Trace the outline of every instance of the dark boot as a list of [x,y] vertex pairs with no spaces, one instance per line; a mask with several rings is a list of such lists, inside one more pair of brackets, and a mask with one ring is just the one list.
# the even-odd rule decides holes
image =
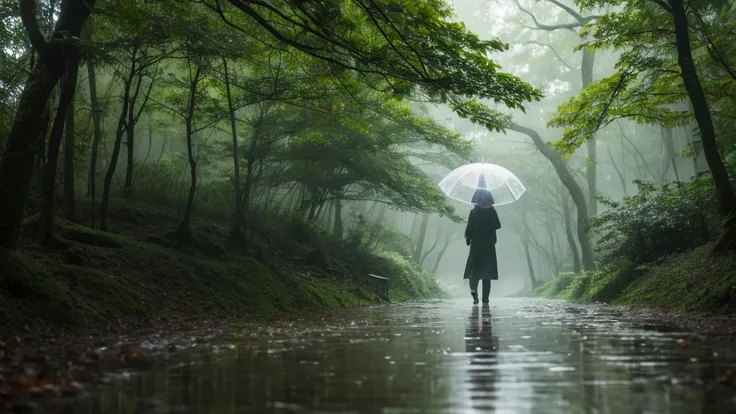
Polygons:
[[485,280],[482,280],[482,302],[485,304],[489,303],[489,299],[491,287],[491,280],[487,279],[483,279]]
[[471,294],[473,298],[473,304],[477,304],[479,303],[478,296],[477,292],[471,292]]

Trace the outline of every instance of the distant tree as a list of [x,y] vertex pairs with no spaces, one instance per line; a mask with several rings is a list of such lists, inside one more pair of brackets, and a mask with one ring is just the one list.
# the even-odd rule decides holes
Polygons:
[[[683,0],[640,0],[631,2],[609,1],[580,2],[583,7],[621,6],[620,10],[608,13],[583,31],[593,39],[580,47],[591,48],[615,47],[621,50],[616,73],[592,84],[579,95],[560,108],[560,114],[550,124],[567,128],[560,147],[569,150],[580,145],[599,129],[621,118],[629,118],[638,122],[661,125],[666,128],[681,125],[688,125],[692,118],[696,121],[704,155],[715,184],[716,198],[725,221],[723,232],[716,246],[716,251],[736,249],[736,199],[726,166],[720,153],[713,113],[713,104],[717,110],[729,110],[734,106],[726,104],[719,96],[724,89],[734,85],[732,51],[730,56],[720,41],[734,31],[724,12],[731,5],[719,2],[711,3],[687,2]],[[690,111],[681,111],[678,107],[684,101],[689,103]],[[696,65],[696,58],[705,60],[706,65],[699,69]],[[712,33],[716,27],[724,31],[720,34]]]

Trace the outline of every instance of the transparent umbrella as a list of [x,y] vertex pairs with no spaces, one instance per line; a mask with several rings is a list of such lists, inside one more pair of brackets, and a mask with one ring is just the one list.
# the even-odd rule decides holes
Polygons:
[[485,189],[491,192],[495,205],[509,204],[519,199],[526,189],[519,179],[507,169],[498,165],[486,163],[474,163],[459,167],[449,173],[440,181],[438,185],[445,195],[453,199],[469,204],[474,204],[474,198],[478,189]]

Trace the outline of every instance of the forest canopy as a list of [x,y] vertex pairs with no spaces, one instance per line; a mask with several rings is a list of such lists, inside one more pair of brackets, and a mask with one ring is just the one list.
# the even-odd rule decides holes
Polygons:
[[[436,213],[458,220],[442,194],[414,160],[441,166],[468,159],[473,146],[457,132],[429,117],[422,102],[483,106],[476,99],[487,99],[509,109],[541,97],[541,92],[504,71],[489,57],[508,48],[499,40],[482,40],[453,19],[452,9],[443,1],[218,1],[21,1],[16,9],[6,4],[2,11],[8,22],[3,31],[3,105],[0,122],[5,148],[0,165],[0,189],[9,196],[0,201],[0,244],[13,247],[18,239],[27,195],[40,195],[43,201],[36,238],[43,244],[54,243],[55,186],[62,184],[64,217],[77,222],[76,197],[81,184],[92,207],[84,223],[107,230],[110,198],[186,199],[177,234],[186,238],[196,206],[225,204],[232,215],[232,239],[246,245],[248,212],[252,207],[296,211],[315,221],[327,205],[338,211],[344,203],[363,201],[381,202],[405,211]],[[487,108],[488,126],[500,130],[509,119],[499,110]],[[186,165],[186,176],[178,172]]]
[[[592,271],[631,256],[630,245],[649,244],[647,258],[694,248],[717,237],[716,252],[736,247],[736,201],[731,178],[736,163],[733,128],[734,30],[733,6],[730,2],[630,1],[497,0],[504,10],[501,25],[489,24],[493,1],[473,2],[435,0],[215,1],[24,0],[2,6],[0,90],[0,191],[11,196],[0,199],[0,245],[15,248],[31,215],[39,212],[32,237],[47,247],[58,242],[54,215],[94,228],[111,231],[110,210],[117,202],[152,202],[176,210],[178,221],[170,230],[179,241],[193,238],[192,222],[203,216],[226,217],[230,243],[246,250],[263,214],[300,221],[330,233],[339,241],[372,245],[378,237],[387,246],[436,271],[441,256],[459,232],[452,224],[463,220],[436,185],[446,171],[467,162],[489,158],[514,170],[530,190],[506,217],[523,248],[532,280],[533,255],[554,273]],[[694,245],[674,246],[618,229],[650,229],[650,234],[696,234]],[[691,201],[669,202],[688,195],[709,203],[718,210],[698,212],[686,230],[674,228],[675,219],[697,211]],[[398,217],[411,217],[410,229],[397,230]],[[445,241],[426,242],[430,228]],[[523,146],[506,145],[520,135]],[[470,5],[482,12],[468,18]]]

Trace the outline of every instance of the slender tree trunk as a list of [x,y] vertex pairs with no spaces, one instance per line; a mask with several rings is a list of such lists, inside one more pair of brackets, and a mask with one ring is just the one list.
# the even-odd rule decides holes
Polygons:
[[549,263],[548,269],[550,269],[550,273],[554,276],[556,273],[555,269],[556,265],[553,255],[539,242],[531,229],[528,233],[531,246],[535,248],[542,258]]
[[[34,48],[39,52],[39,59],[28,79],[19,99],[17,112],[7,140],[6,147],[0,165],[0,243],[0,247],[14,248],[18,239],[23,218],[23,212],[32,177],[33,166],[41,118],[49,97],[65,70],[70,54],[65,52],[65,46],[58,42],[46,42],[38,27],[35,15],[35,2],[31,0],[21,0],[20,5],[21,18]],[[57,40],[66,34],[78,38],[82,28],[94,6],[95,0],[63,0],[53,36]]]
[[429,219],[429,215],[430,214],[426,213],[422,215],[421,223],[419,229],[418,240],[414,250],[413,256],[413,260],[417,263],[421,263],[422,255],[424,248],[428,227]]
[[129,107],[127,113],[127,121],[125,130],[126,136],[126,172],[123,191],[124,197],[129,198],[132,194],[133,178],[135,154],[135,128],[137,121],[135,106],[141,89],[143,78],[143,73],[139,71],[135,89],[129,101]]
[[[188,194],[186,207],[182,221],[178,224],[177,232],[179,235],[187,237],[191,234],[190,231],[191,219],[197,182],[197,164],[191,156],[189,161],[190,169],[190,185]],[[191,153],[191,149],[187,151]]]
[[[658,178],[653,172],[644,156],[641,152],[631,140],[625,135],[622,136],[629,145],[630,146],[624,146],[626,150],[632,155],[637,165],[638,178],[643,179],[647,174],[653,182],[657,182]],[[644,174],[644,170],[646,170],[646,174]],[[643,164],[644,168],[641,168]],[[641,160],[641,163],[638,161]]]
[[571,214],[571,210],[570,208],[567,194],[563,194],[562,201],[564,220],[564,224],[567,241],[573,258],[573,269],[575,273],[581,273],[582,267],[579,253],[577,243],[576,243],[572,227]]
[[[246,172],[245,181],[239,189],[240,197],[236,204],[236,211],[235,222],[231,231],[231,240],[236,243],[243,249],[247,251],[248,245],[247,235],[248,229],[248,214],[250,209],[252,188],[254,184],[256,154],[260,129],[256,127],[251,138],[246,158]],[[309,213],[309,220],[311,221],[315,213],[315,206],[311,203]]]
[[[253,184],[255,158],[254,153],[257,143],[255,135],[251,141],[248,152],[245,181],[242,190],[242,197],[240,203],[237,221],[238,226],[237,231],[242,247],[247,250],[247,233],[248,229],[247,218],[249,213],[251,201],[251,195]],[[310,213],[310,221],[314,213],[314,207],[313,204]]]
[[704,154],[715,185],[717,201],[723,217],[727,219],[724,222],[724,229],[715,247],[716,252],[736,249],[736,199],[730,181],[728,172],[719,153],[715,130],[707,100],[700,81],[693,59],[689,35],[688,20],[683,0],[669,0],[673,16],[678,59],[682,79],[692,105],[694,116],[699,125]]
[[125,130],[125,126],[127,117],[128,105],[130,98],[130,92],[131,86],[135,73],[135,63],[133,63],[127,79],[125,80],[123,88],[123,99],[121,113],[118,122],[113,149],[107,171],[104,178],[103,192],[100,210],[100,227],[103,231],[107,231],[107,215],[109,203],[109,199],[112,182],[119,157],[122,140]]
[[446,252],[448,248],[457,238],[452,238],[447,240],[446,240],[441,249],[438,253],[438,256],[436,260],[432,270],[432,274],[436,277],[437,275],[437,271],[440,263]]
[[702,147],[698,143],[697,145],[691,130],[691,129],[687,127],[683,127],[688,145],[694,150],[696,151],[692,159],[692,167],[693,171],[692,176],[694,177],[698,175],[701,170],[699,167],[699,160],[701,156],[702,151]]
[[[611,164],[616,172],[622,186],[622,190],[624,194],[624,196],[628,196],[626,179],[622,170],[617,164],[615,160],[612,152],[609,146],[607,150]],[[625,165],[622,165],[622,168],[625,168]]]
[[419,262],[420,266],[425,267],[425,264],[430,255],[433,253],[440,243],[440,239],[444,239],[447,243],[447,238],[442,234],[441,227],[438,227],[434,239],[434,241],[430,247],[422,252],[420,261]]
[[561,181],[567,189],[571,196],[578,212],[577,217],[578,222],[577,231],[577,236],[581,246],[582,258],[582,265],[585,270],[595,270],[595,264],[592,243],[587,232],[588,222],[587,200],[583,191],[579,184],[575,179],[565,161],[562,157],[553,147],[542,140],[540,136],[535,130],[513,123],[507,128],[524,134],[530,137],[538,150],[551,162]]
[[231,240],[241,244],[244,238],[245,230],[243,226],[243,218],[241,211],[243,191],[240,181],[240,169],[239,160],[240,156],[235,111],[233,103],[229,77],[229,73],[226,58],[222,59],[223,64],[227,99],[231,132],[232,145],[233,167],[234,179],[233,177],[234,204],[235,210],[233,227],[231,231]]
[[340,199],[336,197],[333,201],[334,203],[334,235],[338,240],[342,240],[344,233],[343,223],[342,216],[342,204]]
[[75,142],[76,138],[75,133],[75,110],[74,95],[72,95],[66,119],[66,130],[64,146],[64,194],[63,201],[64,211],[66,219],[73,222],[76,220],[75,207]]
[[550,245],[550,253],[553,263],[555,276],[560,273],[562,264],[560,259],[556,253],[556,248],[557,244],[555,238],[554,229],[548,213],[545,213],[545,229],[547,232],[548,238]]
[[61,144],[67,114],[70,109],[76,87],[79,58],[72,58],[67,65],[67,70],[62,83],[59,104],[49,140],[48,160],[44,176],[44,198],[38,224],[38,242],[43,245],[51,245],[54,240],[54,220],[55,212],[54,203],[56,195],[56,179],[59,151]]
[[[524,250],[528,269],[528,273],[532,288],[532,289],[536,288],[539,284],[535,272],[533,263],[529,244],[528,235],[525,235],[521,237]],[[528,229],[524,231],[528,231]]]
[[193,135],[194,133],[193,126],[196,101],[197,88],[201,72],[201,67],[197,64],[194,76],[190,83],[190,87],[186,119],[186,130],[187,152],[190,169],[190,184],[184,216],[177,229],[177,233],[181,236],[188,237],[190,234],[190,227],[197,182],[197,162],[193,153]]
[[102,110],[99,104],[97,92],[96,74],[93,62],[89,58],[86,62],[88,77],[92,120],[93,124],[93,139],[91,148],[91,152],[88,181],[88,192],[91,202],[91,207],[90,211],[91,219],[91,227],[95,228],[95,211],[96,191],[97,169],[99,147],[101,139],[101,114]]
[[679,171],[677,165],[677,153],[675,149],[674,143],[673,130],[670,128],[665,128],[663,131],[664,136],[664,140],[666,150],[666,154],[668,161],[671,165],[677,182],[681,182]]
[[[147,136],[148,138],[147,149],[146,154],[142,161],[142,164],[146,165],[152,151],[153,135],[153,125],[149,122],[148,129],[147,133],[148,132]],[[135,184],[135,178],[134,180],[133,184],[134,182]]]
[[128,112],[129,117],[126,130],[126,171],[123,194],[127,199],[132,195],[134,160],[134,156],[135,152],[134,148],[135,132],[135,128],[131,108]]
[[228,104],[229,116],[231,131],[232,145],[232,149],[234,172],[234,196],[236,216],[239,215],[241,198],[240,194],[242,190],[240,184],[239,150],[235,112],[233,104],[229,77],[229,73],[226,59],[222,58],[223,63],[227,100]]
[[665,128],[660,127],[660,134],[661,140],[659,153],[662,154],[662,163],[660,175],[660,184],[664,184],[666,182],[669,169],[671,165],[668,154],[666,151],[666,141]]
[[[586,176],[588,187],[588,213],[590,217],[596,217],[598,212],[597,191],[597,139],[593,137],[585,143],[588,151],[588,158],[586,166]],[[583,48],[583,54],[581,66],[582,88],[586,88],[593,80],[593,72],[595,60],[595,52]]]
[[43,174],[45,169],[46,159],[46,141],[48,136],[51,114],[51,108],[55,102],[53,95],[53,93],[42,114],[41,123],[38,140],[38,150],[36,157],[35,176],[38,177],[38,193],[43,197],[43,181],[44,183]]
[[684,128],[687,139],[690,145],[694,146],[697,152],[693,158],[693,176],[696,176],[702,172],[708,169],[703,152],[702,141],[698,140],[694,137],[693,130],[696,127],[697,123],[692,123],[691,126]]

